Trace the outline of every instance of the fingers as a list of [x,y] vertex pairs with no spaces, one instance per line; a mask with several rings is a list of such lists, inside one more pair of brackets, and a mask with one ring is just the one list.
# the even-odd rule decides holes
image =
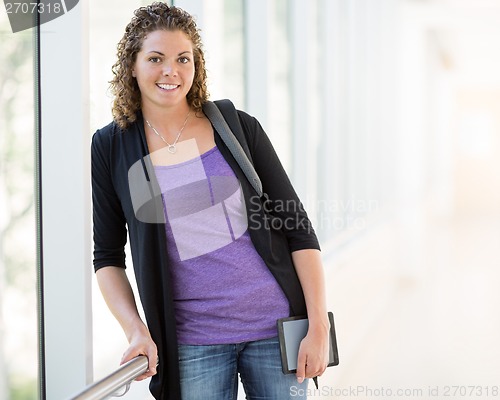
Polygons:
[[322,359],[322,357],[318,357],[314,358],[314,356],[309,356],[303,351],[301,352],[299,351],[297,370],[296,374],[297,380],[299,384],[303,382],[305,378],[312,378],[321,376],[326,370],[326,365]]
[[306,377],[309,378],[317,377],[322,376],[326,369],[326,365],[322,363],[316,363],[312,365],[309,365],[309,362],[306,366]]
[[156,345],[154,343],[151,339],[146,339],[138,342],[132,342],[129,348],[125,352],[122,357],[121,364],[123,364],[132,359],[139,356],[143,355],[147,356],[148,360],[148,370],[143,374],[136,378],[137,381],[140,381],[149,378],[157,373],[157,365],[158,357]]
[[155,375],[157,372],[158,356],[156,352],[155,352],[154,356],[152,353],[149,357],[148,355],[148,370],[153,374],[151,375]]
[[306,370],[307,358],[306,353],[302,350],[302,346],[299,346],[299,351],[297,363],[297,370],[296,374],[297,380],[299,384],[303,383],[303,382],[306,377]]
[[303,382],[305,378],[312,378],[320,376],[325,372],[328,362],[328,355],[327,348],[325,349],[325,345],[311,336],[306,336],[300,344],[297,362],[297,369],[296,376],[299,384]]

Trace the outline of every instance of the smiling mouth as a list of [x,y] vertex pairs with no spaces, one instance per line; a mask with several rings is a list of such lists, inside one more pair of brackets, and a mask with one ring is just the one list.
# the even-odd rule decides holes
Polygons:
[[181,86],[180,85],[168,84],[164,84],[158,83],[156,84],[160,89],[165,90],[172,90],[176,89]]

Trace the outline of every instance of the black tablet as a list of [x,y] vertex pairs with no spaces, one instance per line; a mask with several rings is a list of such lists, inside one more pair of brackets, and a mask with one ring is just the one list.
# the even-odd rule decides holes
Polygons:
[[[288,374],[296,372],[299,346],[302,340],[307,334],[309,323],[307,317],[289,317],[287,318],[278,319],[277,323],[283,373]],[[329,362],[328,366],[333,366],[338,365],[339,361],[335,330],[333,316],[333,312],[328,312],[328,316],[330,323],[330,341]]]

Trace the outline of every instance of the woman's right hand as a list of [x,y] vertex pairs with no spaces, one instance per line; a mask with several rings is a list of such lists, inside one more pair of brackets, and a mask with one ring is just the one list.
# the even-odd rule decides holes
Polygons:
[[148,369],[144,374],[136,378],[136,381],[140,381],[148,378],[156,374],[157,372],[156,368],[158,359],[157,347],[146,328],[144,328],[139,332],[131,336],[129,348],[124,353],[120,364],[123,364],[132,359],[138,356],[143,355],[147,356],[149,364]]
[[151,337],[150,333],[146,325],[142,321],[137,309],[133,292],[129,282],[124,268],[112,266],[100,268],[96,273],[98,283],[104,298],[111,311],[122,327],[129,343],[129,347],[122,356],[121,364],[122,364],[138,356],[143,355],[147,356],[149,363],[147,372],[136,379],[140,381],[156,374],[156,367],[158,359],[157,348]]

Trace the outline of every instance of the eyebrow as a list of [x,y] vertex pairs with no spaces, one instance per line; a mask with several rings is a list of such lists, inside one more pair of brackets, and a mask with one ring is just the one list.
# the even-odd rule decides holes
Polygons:
[[[162,52],[154,50],[150,51],[146,54],[154,53],[158,54],[162,56],[164,56],[164,54]],[[178,53],[178,56],[180,56],[187,53],[191,54],[191,51],[185,50],[187,51],[185,51]]]

